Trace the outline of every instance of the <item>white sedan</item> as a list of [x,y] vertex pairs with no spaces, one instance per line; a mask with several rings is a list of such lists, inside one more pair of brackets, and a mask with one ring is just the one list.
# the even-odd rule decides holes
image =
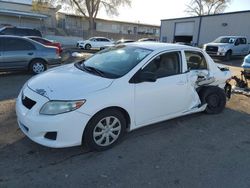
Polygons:
[[93,48],[101,49],[103,47],[107,45],[109,45],[113,44],[113,41],[107,38],[103,37],[93,37],[87,40],[81,41],[79,41],[77,43],[77,47],[80,47],[78,48],[89,50]]
[[16,110],[19,127],[30,139],[42,145],[56,148],[80,145],[84,143],[92,150],[98,151],[108,149],[118,142],[126,132],[151,124],[180,116],[203,111],[214,114],[219,113],[224,109],[226,102],[226,91],[230,91],[227,81],[232,76],[227,68],[219,68],[207,54],[201,49],[181,45],[145,42],[146,43],[131,43],[110,48],[103,50],[86,60],[52,69],[30,79],[23,87],[16,101]]

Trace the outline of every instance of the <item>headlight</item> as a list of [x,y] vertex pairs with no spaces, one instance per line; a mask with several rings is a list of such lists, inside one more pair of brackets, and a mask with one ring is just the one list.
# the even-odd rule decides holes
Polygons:
[[78,101],[50,101],[43,105],[43,106],[40,111],[40,114],[49,115],[55,115],[68,112],[73,111],[81,107],[86,101],[87,100],[80,100]]

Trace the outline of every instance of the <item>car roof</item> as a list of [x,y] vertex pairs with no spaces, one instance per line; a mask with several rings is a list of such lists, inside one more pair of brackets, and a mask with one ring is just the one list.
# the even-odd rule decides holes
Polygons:
[[11,38],[19,38],[23,39],[24,38],[28,38],[24,36],[12,35],[0,35],[1,38],[8,38],[6,37]]
[[94,36],[96,37],[90,37],[93,38],[101,38],[108,39],[110,38],[104,37],[98,37]]
[[185,49],[189,48],[187,49],[197,49],[197,48],[189,46],[178,44],[169,43],[153,42],[135,42],[131,43],[126,43],[125,45],[129,46],[133,46],[141,48],[144,48],[155,51],[156,50],[181,50],[185,48]]
[[217,37],[220,38],[246,38],[246,36],[219,36],[221,37]]

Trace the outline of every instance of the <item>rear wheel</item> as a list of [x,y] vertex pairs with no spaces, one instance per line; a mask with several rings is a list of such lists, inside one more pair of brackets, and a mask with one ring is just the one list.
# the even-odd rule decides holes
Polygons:
[[111,110],[106,110],[99,113],[92,118],[88,124],[85,130],[84,134],[84,138],[85,143],[90,150],[102,151],[110,148],[117,143],[121,139],[125,132],[126,125],[126,121],[122,113],[121,112],[116,110],[110,109]]
[[30,65],[30,72],[34,74],[38,74],[44,72],[47,68],[47,67],[44,61],[40,60],[33,60]]
[[209,86],[211,87],[206,87],[202,89],[199,93],[202,105],[203,104],[207,104],[207,106],[205,110],[206,113],[211,114],[217,114],[223,111],[225,107],[226,103],[226,95],[223,89],[220,88],[215,86]]

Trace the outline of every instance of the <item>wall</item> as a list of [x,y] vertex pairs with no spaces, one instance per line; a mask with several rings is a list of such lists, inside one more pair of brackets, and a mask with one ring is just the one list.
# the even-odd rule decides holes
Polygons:
[[[202,44],[213,41],[215,39],[220,36],[231,35],[237,35],[244,36],[248,37],[249,42],[250,40],[250,12],[246,13],[230,14],[227,15],[203,17],[201,27],[200,40],[200,44]],[[222,24],[223,24],[227,23],[227,26],[223,26]]]
[[77,42],[78,41],[83,39],[81,37],[77,37],[63,36],[47,35],[43,36],[48,39],[53,40],[59,42],[64,46],[76,46]]
[[32,9],[31,5],[24,4],[14,3],[0,1],[0,8],[2,9],[15,10],[20,11],[31,12],[32,10]]
[[[161,23],[161,33],[160,40],[164,42],[169,42],[173,42],[175,29],[175,24],[181,22],[187,22],[194,21],[195,25],[193,37],[193,41],[194,43],[198,43],[199,47],[205,43],[213,41],[215,39],[220,36],[227,35],[240,35],[248,37],[249,42],[250,40],[250,12],[243,12],[241,13],[229,14],[225,14],[210,16],[205,16],[201,17],[201,21],[200,36],[199,35],[199,27],[200,17],[196,17],[180,19],[162,20]],[[168,40],[164,41],[164,39]],[[226,26],[224,25],[227,24]]]
[[[4,2],[0,0],[0,8],[2,9],[18,11],[32,13],[42,14],[48,16],[48,18],[44,19],[44,24],[49,28],[55,27],[56,23],[56,17],[55,15],[56,13],[54,8],[50,8],[46,10],[40,11],[34,11],[32,10],[32,6],[27,4],[14,3],[8,2]],[[22,23],[21,27],[22,26],[25,26],[25,22],[27,21],[27,27],[39,28],[40,27],[41,23],[39,19],[32,18],[21,17]],[[20,19],[16,16],[7,16],[0,15],[0,18],[2,21],[3,23],[3,19],[5,19],[11,24],[15,26],[20,26],[19,23],[19,21],[14,21],[17,19],[15,18]],[[2,17],[4,18],[1,19],[1,16]]]

